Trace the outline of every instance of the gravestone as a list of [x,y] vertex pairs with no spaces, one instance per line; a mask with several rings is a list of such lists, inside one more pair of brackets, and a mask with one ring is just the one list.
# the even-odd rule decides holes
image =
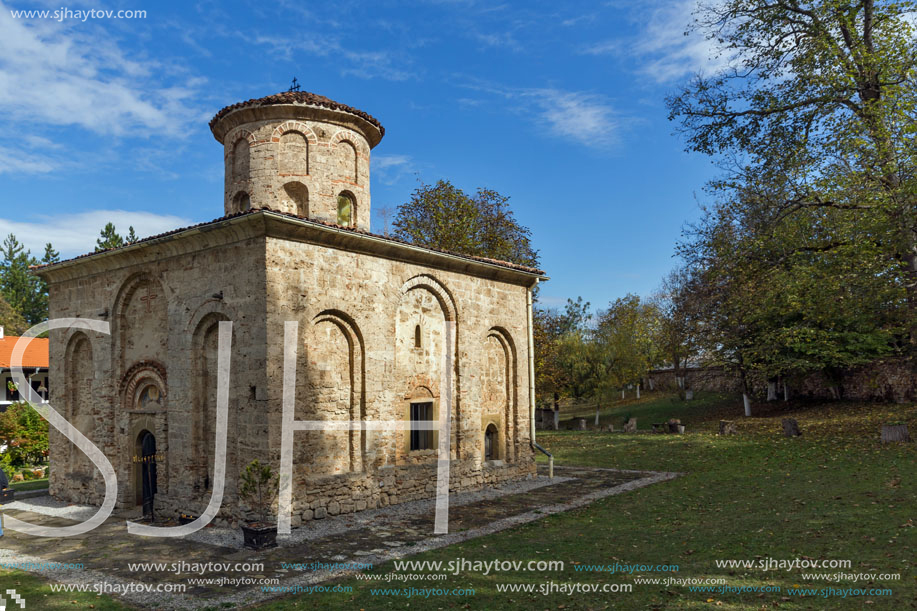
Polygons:
[[882,443],[902,442],[909,442],[910,440],[907,424],[902,424],[900,425],[883,425],[881,431],[881,439]]
[[574,430],[587,430],[587,422],[586,418],[577,418],[574,422]]
[[673,419],[668,420],[667,425],[668,429],[667,433],[673,433],[677,434],[679,432],[678,428],[681,423],[679,419]]
[[625,424],[624,423],[623,432],[628,433],[636,433],[637,427],[637,422],[636,418],[629,418]]
[[782,421],[783,428],[785,436],[790,437],[796,437],[801,436],[797,421],[791,418],[783,418]]
[[719,435],[733,435],[737,434],[737,428],[734,421],[719,420]]

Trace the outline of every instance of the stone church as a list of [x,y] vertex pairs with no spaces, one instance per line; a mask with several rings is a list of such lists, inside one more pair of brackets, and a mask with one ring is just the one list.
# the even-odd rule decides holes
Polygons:
[[[147,442],[155,446],[158,515],[203,511],[211,495],[215,436],[217,332],[219,321],[233,321],[226,490],[219,519],[239,517],[237,482],[240,470],[256,457],[279,468],[285,321],[299,321],[296,420],[437,420],[441,409],[451,412],[451,491],[467,490],[533,475],[531,295],[543,272],[514,264],[415,246],[370,232],[370,151],[383,139],[384,127],[370,114],[307,92],[288,92],[230,105],[217,113],[209,127],[225,153],[224,214],[221,218],[39,269],[50,286],[50,318],[79,317],[109,321],[111,335],[73,329],[50,332],[51,404],[108,456],[118,477],[118,509],[136,508],[142,502],[141,464]],[[294,438],[293,523],[433,496],[436,477],[436,431],[296,431]],[[51,495],[74,503],[100,504],[105,492],[101,476],[86,456],[53,428],[51,432]],[[445,321],[455,324],[451,405],[440,402]]]

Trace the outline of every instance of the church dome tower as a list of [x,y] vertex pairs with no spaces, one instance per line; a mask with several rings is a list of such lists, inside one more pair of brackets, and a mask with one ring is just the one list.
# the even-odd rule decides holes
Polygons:
[[299,91],[290,91],[231,105],[220,110],[209,123],[215,139],[224,146],[225,175],[224,180],[224,210],[227,215],[242,212],[251,208],[269,208],[307,218],[370,231],[370,150],[382,140],[384,129],[377,119],[366,113],[315,94]]

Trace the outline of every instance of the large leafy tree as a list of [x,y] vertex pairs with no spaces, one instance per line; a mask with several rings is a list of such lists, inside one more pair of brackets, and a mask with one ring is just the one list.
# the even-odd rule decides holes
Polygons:
[[536,395],[543,400],[550,400],[556,410],[561,396],[581,396],[588,391],[591,378],[585,352],[591,317],[589,310],[590,304],[578,297],[576,301],[568,299],[563,311],[553,308],[535,307],[533,314],[533,330],[536,382]]
[[532,267],[538,267],[538,253],[532,245],[531,231],[517,222],[508,202],[509,198],[492,190],[480,189],[472,196],[444,180],[432,185],[423,184],[414,191],[409,201],[399,206],[393,224],[393,237],[423,246],[495,259]]
[[[767,213],[760,216],[775,235],[792,227],[792,218],[803,219],[801,239],[782,246],[797,253],[820,253],[844,249],[863,260],[877,254],[883,258],[882,273],[889,283],[903,287],[907,295],[910,343],[917,342],[917,160],[914,135],[917,106],[917,39],[907,18],[914,3],[873,0],[727,0],[702,6],[694,25],[716,41],[732,61],[731,67],[709,76],[699,76],[668,100],[671,118],[678,121],[690,148],[732,162],[731,176],[716,186],[729,190],[770,178],[781,185],[760,201]],[[823,232],[811,222],[813,213],[834,228]],[[856,225],[865,240],[855,241],[856,233],[838,230]]]
[[658,319],[654,341],[661,361],[670,364],[673,368],[676,378],[685,378],[687,363],[698,355],[699,347],[700,304],[691,286],[697,280],[692,277],[692,271],[687,266],[672,271],[663,279],[661,287],[652,297],[652,302],[658,312]]
[[607,310],[599,313],[597,327],[594,334],[595,342],[602,357],[602,370],[598,382],[619,389],[627,385],[639,383],[648,370],[659,363],[661,359],[657,341],[659,326],[659,312],[654,303],[642,300],[637,295],[628,295],[612,302]]

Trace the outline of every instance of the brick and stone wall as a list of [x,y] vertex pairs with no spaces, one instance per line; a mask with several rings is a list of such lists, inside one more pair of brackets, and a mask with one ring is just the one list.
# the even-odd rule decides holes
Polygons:
[[370,227],[370,142],[363,130],[371,127],[347,114],[303,106],[291,106],[278,113],[278,107],[246,108],[236,111],[226,120],[228,131],[220,135],[224,150],[225,175],[224,194],[224,210],[227,215],[253,208],[267,208],[331,223],[338,223],[338,196],[345,194],[354,201],[353,227],[368,231]]

